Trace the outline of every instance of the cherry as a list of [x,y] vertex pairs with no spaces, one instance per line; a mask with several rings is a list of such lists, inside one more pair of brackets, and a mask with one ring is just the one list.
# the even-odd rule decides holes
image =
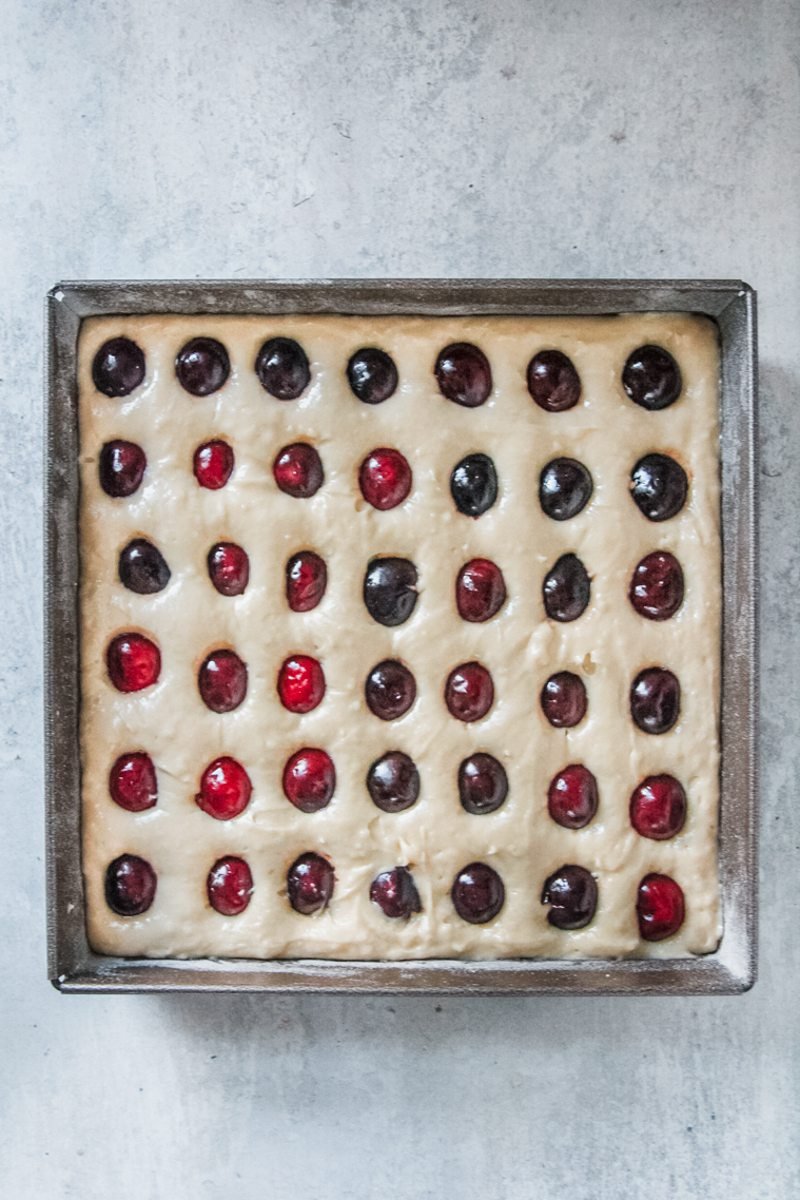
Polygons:
[[574,554],[570,553],[560,557],[547,574],[543,584],[543,597],[545,610],[548,617],[559,622],[571,622],[581,616],[589,603],[591,586],[589,577],[583,562]]
[[495,870],[486,864],[479,862],[474,862],[464,867],[456,876],[451,889],[451,898],[457,913],[464,920],[473,924],[484,924],[495,918],[503,906],[505,898],[505,889],[501,878]]
[[150,863],[142,858],[132,854],[123,854],[112,861],[107,868],[105,878],[105,895],[108,906],[120,916],[135,916],[146,912],[153,903],[157,887],[157,877]]
[[313,551],[303,551],[295,554],[286,563],[286,595],[289,608],[296,612],[306,612],[315,609],[324,596],[327,585],[327,568],[324,560]]
[[248,667],[234,651],[227,649],[218,649],[210,653],[203,662],[198,675],[198,685],[201,696],[207,707],[217,713],[231,712],[240,706],[246,697],[248,686]]
[[482,815],[494,812],[505,802],[508,792],[508,780],[505,770],[498,760],[488,753],[478,752],[461,761],[458,772],[458,786],[460,802],[467,812],[474,815]]
[[488,670],[478,662],[473,661],[462,664],[451,671],[445,684],[445,702],[451,715],[464,722],[470,723],[485,717],[494,702],[494,691],[492,678]]
[[416,588],[418,576],[413,562],[404,558],[388,557],[372,559],[368,565],[363,586],[363,597],[366,608],[375,621],[389,628],[400,625],[410,618],[415,608],[418,594]]
[[306,747],[298,751],[289,758],[284,767],[282,782],[283,789],[287,798],[296,808],[305,813],[314,813],[326,807],[333,796],[336,784],[336,775],[333,761],[324,750]]
[[539,407],[551,413],[561,412],[572,408],[578,403],[581,393],[581,381],[571,360],[561,352],[553,349],[540,351],[531,359],[527,371],[527,381],[529,393]]
[[256,360],[255,369],[263,388],[270,394],[279,400],[286,401],[297,399],[305,389],[310,380],[309,362],[304,350],[296,341],[283,337],[275,337],[263,343]]
[[358,399],[365,403],[372,405],[382,403],[394,393],[398,385],[398,375],[396,366],[391,357],[385,352],[376,348],[361,348],[350,358],[347,368],[347,376],[350,387]]
[[675,880],[666,875],[651,873],[644,877],[640,883],[637,896],[637,914],[640,936],[646,941],[660,941],[674,935],[680,928],[683,923],[685,914],[685,903],[683,891]]
[[680,394],[682,386],[681,372],[674,358],[664,348],[653,345],[644,345],[633,351],[626,360],[622,375],[622,382],[625,392],[634,403],[650,411],[657,411],[672,405]]
[[156,546],[144,538],[134,538],[120,553],[118,563],[118,573],[121,583],[130,590],[138,594],[154,594],[163,590],[167,585],[171,576],[171,571],[163,556]]
[[596,779],[592,772],[580,764],[570,764],[559,772],[552,780],[548,788],[548,810],[551,818],[562,827],[573,829],[584,828],[594,817],[598,807],[598,791]]
[[646,777],[633,791],[630,802],[630,818],[632,826],[641,836],[656,840],[667,840],[677,835],[685,824],[687,803],[685,791],[677,779],[667,774]]
[[198,483],[201,487],[211,490],[217,490],[225,486],[229,479],[234,467],[234,453],[232,449],[224,440],[215,439],[199,446],[194,453],[193,464],[193,472]]
[[119,397],[128,395],[140,385],[145,375],[145,356],[140,347],[130,339],[123,337],[118,337],[106,341],[98,350],[93,360],[92,371],[93,382],[98,391],[110,397]]
[[634,571],[629,590],[630,601],[639,614],[651,620],[661,621],[671,618],[681,606],[684,596],[684,581],[682,569],[678,560],[669,552],[658,551],[649,554],[639,562]]
[[297,654],[289,657],[283,662],[278,675],[277,687],[279,696],[284,707],[293,713],[304,714],[310,712],[320,704],[325,694],[326,684],[324,673],[320,663],[311,656]]
[[233,856],[227,856],[220,859],[212,866],[207,879],[207,892],[209,903],[216,911],[225,916],[237,916],[248,907],[253,891],[253,881],[249,866],[243,859]]
[[229,820],[238,816],[244,811],[250,801],[252,793],[252,783],[246,770],[235,758],[224,756],[212,761],[205,769],[201,777],[199,793],[194,797],[197,805],[207,814],[217,820]]
[[320,457],[316,449],[308,443],[294,443],[283,448],[275,458],[273,466],[273,475],[280,490],[294,498],[305,499],[312,497],[324,483],[324,473]]
[[113,440],[102,447],[99,458],[99,476],[101,487],[111,498],[125,498],[135,493],[141,484],[147,463],[145,454],[141,447],[134,443],[121,440]]
[[326,908],[333,894],[335,879],[333,867],[326,859],[314,853],[305,853],[294,862],[287,873],[287,884],[289,901],[295,910],[304,915],[311,915]]
[[545,514],[552,519],[559,521],[570,519],[580,513],[592,495],[593,483],[591,475],[587,468],[577,460],[563,457],[552,460],[543,470],[540,475],[539,496],[541,507]]
[[420,912],[422,908],[419,895],[412,875],[405,866],[397,866],[392,869],[381,873],[373,880],[370,889],[370,899],[379,906],[387,917],[394,919],[409,919],[412,914]]
[[157,779],[154,765],[150,756],[143,752],[121,754],[114,763],[109,774],[109,791],[114,803],[129,812],[142,812],[152,807],[157,803],[158,795]]
[[631,494],[640,511],[651,521],[658,522],[670,519],[678,513],[685,504],[688,491],[688,480],[685,472],[678,462],[665,455],[654,453],[645,456],[636,463],[631,474]]
[[544,884],[540,903],[550,906],[547,916],[548,922],[553,926],[562,930],[576,930],[587,926],[592,920],[595,914],[598,896],[597,884],[591,873],[583,867],[567,864],[549,876]]
[[132,632],[121,634],[112,639],[107,648],[106,659],[108,675],[115,688],[124,693],[137,692],[155,684],[159,678],[161,666],[160,650],[154,642],[142,634]]
[[500,609],[505,602],[507,595],[503,574],[499,567],[489,559],[477,558],[469,561],[459,571],[456,581],[456,602],[459,614],[465,620],[471,622],[484,622],[492,618]]
[[486,401],[492,391],[492,375],[490,365],[484,353],[477,347],[468,343],[454,343],[444,348],[439,354],[434,369],[439,388],[443,396],[459,405],[470,408],[478,407]]
[[486,512],[496,502],[498,491],[498,480],[494,463],[488,455],[481,453],[473,453],[461,460],[453,469],[450,480],[450,488],[452,497],[457,510],[465,515],[476,518]]
[[389,813],[401,812],[415,804],[418,798],[420,789],[420,779],[418,770],[414,762],[408,755],[400,751],[390,751],[374,762],[369,768],[366,783],[369,794],[374,804],[383,811]]
[[653,667],[641,671],[634,680],[630,692],[630,704],[631,714],[635,724],[644,732],[657,735],[668,732],[677,721],[680,710],[680,684],[675,675],[667,669]]
[[229,597],[240,595],[245,591],[249,580],[249,559],[247,553],[237,544],[230,542],[220,542],[211,547],[208,553],[207,562],[209,577],[214,587],[221,595]]
[[542,689],[540,699],[543,712],[550,724],[558,728],[568,728],[579,724],[586,714],[588,702],[585,685],[579,677],[571,672],[563,671],[552,675],[546,682]]
[[229,356],[224,346],[217,340],[206,337],[197,337],[186,343],[179,352],[175,361],[175,371],[181,386],[190,393],[197,396],[206,396],[220,389],[227,381],[230,371]]
[[373,714],[385,721],[394,720],[403,716],[412,706],[416,698],[416,683],[413,675],[409,669],[397,660],[386,659],[374,666],[367,677],[365,685],[365,695],[367,704]]
[[380,511],[390,510],[403,502],[410,493],[413,478],[411,469],[406,459],[399,451],[389,448],[379,448],[372,451],[362,462],[359,473],[359,484],[362,494],[369,504]]

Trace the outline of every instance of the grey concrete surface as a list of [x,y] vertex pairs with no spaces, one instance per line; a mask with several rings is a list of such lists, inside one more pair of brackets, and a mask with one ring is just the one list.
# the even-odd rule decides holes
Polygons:
[[[506,1197],[582,1200],[792,1200],[800,1195],[798,1073],[798,804],[800,404],[800,5],[788,0],[544,0],[349,0],[0,0],[0,319],[2,599],[2,854],[0,1195],[11,1197],[217,1198]],[[58,278],[349,275],[742,276],[760,291],[763,428],[763,802],[761,979],[748,996],[721,1000],[60,997],[46,983],[44,966],[40,573],[41,297]]]

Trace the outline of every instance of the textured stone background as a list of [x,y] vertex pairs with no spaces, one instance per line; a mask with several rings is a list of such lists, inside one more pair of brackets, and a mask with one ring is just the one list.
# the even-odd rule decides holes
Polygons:
[[[1,694],[7,707],[2,743],[2,1125],[3,1194],[16,1197],[151,1198],[361,1196],[695,1200],[791,1200],[798,1196],[798,699],[798,405],[800,401],[800,156],[800,6],[788,0],[545,0],[415,0],[107,0],[2,0],[0,55],[0,386],[3,403],[0,514],[3,533]],[[742,276],[760,290],[763,427],[763,807],[761,980],[748,996],[723,1000],[194,998],[62,998],[45,983],[41,781],[40,462],[42,296],[59,277],[324,276],[345,275]]]

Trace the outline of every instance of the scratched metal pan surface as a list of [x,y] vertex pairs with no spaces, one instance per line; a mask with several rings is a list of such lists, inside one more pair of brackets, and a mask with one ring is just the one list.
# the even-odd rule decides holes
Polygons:
[[[755,980],[757,923],[756,868],[757,788],[757,639],[756,300],[754,290],[739,281],[513,280],[337,280],[329,281],[64,282],[47,295],[45,571],[45,686],[48,920],[49,979],[63,992],[183,991],[515,994],[731,994],[747,990]],[[723,541],[723,643],[721,804],[719,853],[724,929],[718,950],[704,957],[673,959],[364,962],[304,961],[140,960],[98,956],[87,945],[80,840],[78,446],[76,360],[78,332],[84,317],[112,314],[240,314],[323,313],[370,315],[408,314],[593,315],[639,311],[683,311],[707,314],[718,323],[722,348],[721,449]]]

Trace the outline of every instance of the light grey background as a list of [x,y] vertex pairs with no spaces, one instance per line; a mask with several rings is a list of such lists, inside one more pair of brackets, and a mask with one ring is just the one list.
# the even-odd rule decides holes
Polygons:
[[[411,1197],[792,1200],[798,1196],[798,705],[800,701],[798,504],[800,348],[800,6],[787,0],[690,1],[356,0],[0,0],[0,383],[3,405],[0,498],[3,604],[0,691],[6,710],[2,744],[2,1060],[1,1193],[10,1197],[198,1198]],[[742,276],[760,291],[763,428],[763,804],[761,980],[748,996],[723,1000],[59,997],[45,981],[42,854],[40,493],[42,296],[58,278],[361,275]]]

